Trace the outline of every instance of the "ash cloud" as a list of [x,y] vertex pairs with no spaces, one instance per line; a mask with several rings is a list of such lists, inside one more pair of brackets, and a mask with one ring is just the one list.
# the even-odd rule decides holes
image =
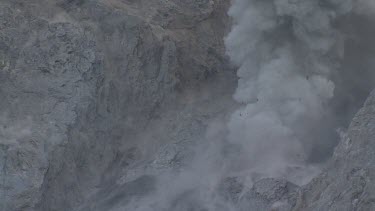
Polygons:
[[320,168],[331,155],[340,138],[340,131],[345,130],[355,112],[359,109],[375,83],[372,58],[375,54],[375,46],[372,41],[375,31],[370,26],[374,24],[374,5],[372,1],[334,0],[235,0],[229,12],[233,22],[232,30],[225,39],[227,54],[238,68],[238,86],[233,98],[241,105],[230,117],[228,121],[222,120],[214,122],[207,130],[207,136],[197,144],[195,156],[190,165],[178,171],[165,171],[159,175],[155,194],[131,204],[131,210],[242,210],[220,192],[224,180],[239,181],[241,187],[237,197],[241,198],[252,186],[260,178],[282,178],[299,185],[307,184],[318,172]]
[[[346,127],[352,116],[360,107],[368,93],[373,88],[374,76],[369,59],[372,55],[373,46],[365,46],[370,43],[369,36],[374,35],[372,31],[366,31],[372,17],[371,1],[346,1],[326,0],[314,1],[306,0],[294,1],[290,0],[260,1],[236,0],[229,12],[234,22],[233,29],[226,39],[227,52],[231,59],[239,68],[238,72],[239,82],[234,98],[244,106],[233,114],[228,124],[229,130],[228,141],[241,145],[244,151],[241,155],[246,162],[247,168],[265,177],[276,177],[281,176],[293,180],[293,175],[289,175],[290,169],[298,166],[304,168],[314,163],[320,163],[329,158],[339,138],[337,129]],[[299,183],[303,181],[293,181]]]

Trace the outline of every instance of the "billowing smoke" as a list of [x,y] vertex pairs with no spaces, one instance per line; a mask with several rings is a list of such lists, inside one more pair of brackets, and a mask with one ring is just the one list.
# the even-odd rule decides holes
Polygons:
[[332,80],[332,75],[339,67],[339,62],[343,53],[343,38],[339,32],[332,27],[332,21],[350,11],[352,6],[350,1],[336,3],[327,1],[325,6],[321,1],[291,1],[287,0],[269,1],[258,1],[236,1],[230,12],[235,22],[235,26],[226,41],[228,52],[234,63],[240,67],[238,71],[239,81],[238,87],[234,97],[237,101],[245,104],[243,108],[237,111],[233,116],[229,124],[230,132],[229,139],[233,142],[241,144],[245,152],[241,154],[252,170],[265,176],[279,176],[287,172],[290,166],[298,165],[306,160],[313,143],[305,139],[319,138],[309,133],[316,127],[320,128],[315,133],[324,133],[324,118],[329,114],[327,108],[329,102],[334,95],[335,84]]
[[[237,90],[234,96],[235,100],[243,104],[242,108],[234,113],[229,123],[229,141],[241,145],[243,150],[240,160],[244,161],[247,170],[260,176],[271,177],[286,177],[293,181],[294,168],[302,170],[310,164],[321,162],[328,158],[339,138],[337,131],[340,127],[345,127],[353,114],[358,109],[371,88],[374,76],[364,56],[369,53],[359,47],[362,38],[372,33],[358,34],[355,27],[365,27],[364,20],[358,20],[358,12],[372,13],[369,7],[371,1],[333,0],[268,0],[264,1],[254,0],[236,0],[229,12],[234,22],[233,28],[226,40],[228,55],[239,68],[238,73],[239,80]],[[305,182],[297,180],[293,182]]]
[[373,87],[375,80],[373,56],[375,56],[375,44],[372,40],[375,36],[374,23],[374,4],[371,0],[235,0],[229,12],[233,22],[232,30],[225,40],[228,55],[238,68],[238,86],[233,98],[241,105],[225,123],[217,121],[207,130],[207,137],[198,143],[196,156],[190,165],[177,172],[165,172],[159,175],[157,193],[133,206],[131,210],[239,210],[219,192],[224,180],[234,178],[244,185],[240,195],[251,187],[252,183],[261,178],[272,177],[283,178],[298,184],[305,184],[318,172],[319,168],[332,154],[333,150],[340,138],[339,131],[345,130],[354,114],[358,110]]

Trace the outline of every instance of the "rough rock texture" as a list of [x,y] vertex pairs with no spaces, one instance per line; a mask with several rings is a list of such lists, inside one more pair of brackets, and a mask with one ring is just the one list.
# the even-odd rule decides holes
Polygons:
[[374,184],[375,172],[375,145],[374,141],[375,133],[375,92],[372,92],[364,106],[357,114],[353,120],[343,140],[336,149],[332,162],[323,173],[300,191],[300,196],[297,204],[294,210],[315,210],[350,211],[356,210],[361,211],[374,210],[375,204],[375,188]]
[[[67,210],[84,209],[109,210],[117,204],[116,199],[126,204],[126,198],[149,192],[153,187],[153,176],[129,175],[129,168],[137,169],[140,163],[157,160],[149,165],[155,169],[182,165],[182,157],[189,156],[189,151],[180,149],[192,144],[202,135],[208,122],[214,115],[232,107],[231,98],[236,79],[234,69],[229,66],[224,54],[223,38],[230,24],[226,14],[229,4],[228,0],[192,0],[188,1],[140,0],[32,0],[28,1],[14,0],[1,0],[0,5],[0,121],[0,211],[23,210]],[[101,199],[94,208],[90,206],[97,198]],[[126,190],[137,191],[130,194]]]
[[0,41],[0,57],[2,65],[0,75],[0,95],[2,99],[0,104],[1,118],[1,174],[1,202],[2,210],[27,210],[39,200],[41,187],[44,182],[44,177],[49,167],[49,155],[57,148],[66,144],[68,140],[68,132],[70,125],[76,121],[80,111],[87,109],[95,90],[97,78],[99,78],[100,56],[96,51],[96,46],[94,38],[90,32],[86,32],[81,28],[68,23],[50,23],[46,20],[35,18],[32,14],[22,11],[20,6],[2,1],[0,5],[1,26]]
[[269,210],[286,211],[290,210],[295,205],[298,187],[290,182],[283,180],[269,178],[267,179],[261,179],[255,183],[251,190],[246,193],[240,198],[237,206],[239,211],[245,211],[250,209],[255,210]]
[[[231,0],[1,0],[0,8],[0,211],[108,211],[123,210],[127,204],[153,193],[157,179],[155,175],[166,169],[180,169],[195,154],[191,147],[203,137],[207,126],[214,118],[221,118],[236,106],[231,99],[236,83],[235,72],[224,55],[223,39],[231,24],[226,14]],[[343,141],[336,150],[333,161],[322,174],[306,186],[301,188],[282,179],[260,179],[249,189],[234,177],[225,179],[217,192],[225,199],[231,202],[236,210],[371,210],[375,207],[374,184],[374,152],[372,140],[375,135],[375,93],[373,93],[353,121]],[[193,191],[179,195],[169,210],[205,210],[196,204],[200,196]]]

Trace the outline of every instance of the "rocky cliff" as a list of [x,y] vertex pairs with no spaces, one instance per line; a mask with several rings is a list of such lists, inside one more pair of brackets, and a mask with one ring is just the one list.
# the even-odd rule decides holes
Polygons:
[[309,184],[301,189],[298,202],[294,210],[324,210],[341,211],[358,210],[362,211],[374,209],[374,194],[375,189],[373,183],[375,170],[374,169],[374,142],[373,144],[375,130],[374,128],[375,124],[374,120],[375,110],[375,92],[373,92],[367,100],[364,106],[357,114],[353,120],[347,132],[343,135],[343,139],[337,147],[331,162],[326,168],[321,175],[316,178]]
[[[0,159],[1,179],[0,192],[1,210],[73,210],[80,206],[99,190],[103,192],[111,191],[113,186],[120,182],[128,167],[154,156],[161,146],[181,142],[190,142],[203,131],[208,119],[232,106],[229,102],[235,83],[235,74],[224,55],[223,36],[228,31],[229,21],[226,13],[229,1],[168,1],[92,0],[21,1],[5,0],[0,2],[0,65],[1,126]],[[141,192],[152,190],[153,178],[149,178]],[[165,160],[166,164],[173,161]]]
[[[320,175],[307,185],[300,187],[282,178],[267,178],[251,175],[252,181],[247,181],[247,177],[232,174],[228,169],[238,170],[244,160],[238,159],[228,167],[226,161],[244,149],[226,141],[226,125],[232,112],[242,106],[232,98],[237,86],[236,68],[232,65],[225,53],[224,38],[231,29],[231,18],[227,15],[231,0],[0,0],[0,211],[133,211],[202,210],[370,210],[374,208],[372,180],[375,176],[373,170],[374,151],[371,142],[374,136],[375,94],[373,93],[353,121],[348,131],[344,133],[332,159]],[[288,34],[281,29],[281,35]],[[366,95],[367,88],[361,95]]]

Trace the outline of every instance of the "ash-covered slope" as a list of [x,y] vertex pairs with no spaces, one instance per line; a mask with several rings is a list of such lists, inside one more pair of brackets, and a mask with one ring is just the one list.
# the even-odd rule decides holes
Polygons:
[[321,175],[316,178],[309,184],[301,190],[297,205],[294,210],[321,210],[344,211],[349,211],[356,210],[360,211],[373,210],[375,207],[374,201],[375,193],[374,181],[375,177],[375,145],[374,141],[375,135],[375,92],[373,92],[367,100],[364,106],[357,114],[353,120],[346,134],[343,134],[343,139],[336,149],[333,158],[331,162]]
[[[232,107],[231,94],[235,85],[235,75],[224,56],[223,37],[229,26],[226,12],[229,6],[229,1],[175,1],[85,0],[27,1],[1,0],[0,5],[0,110],[1,114],[0,169],[0,211],[25,210],[72,210],[84,205],[90,196],[103,192],[102,200],[110,196],[109,191],[122,201],[127,201],[116,195],[116,187],[122,190],[122,185],[133,179],[127,170],[131,166],[154,159],[161,147],[170,144],[167,152],[170,156],[165,156],[155,165],[172,167],[184,154],[172,150],[177,143],[181,143],[178,147],[188,145],[202,135],[209,119]],[[144,190],[133,190],[146,192],[153,189],[154,177],[149,175]],[[113,201],[101,210],[108,210],[117,204]]]
[[[150,211],[341,210],[370,210],[374,208],[372,196],[372,161],[375,157],[372,153],[374,93],[370,97],[365,106],[357,115],[336,151],[332,162],[319,176],[306,186],[300,187],[287,180],[306,181],[305,175],[315,171],[310,165],[327,160],[338,140],[337,127],[345,127],[372,88],[375,80],[372,68],[374,51],[374,4],[369,0],[323,0],[319,1],[253,0],[1,0],[0,8],[0,211]],[[238,85],[234,68],[225,56],[226,51],[238,67]]]

